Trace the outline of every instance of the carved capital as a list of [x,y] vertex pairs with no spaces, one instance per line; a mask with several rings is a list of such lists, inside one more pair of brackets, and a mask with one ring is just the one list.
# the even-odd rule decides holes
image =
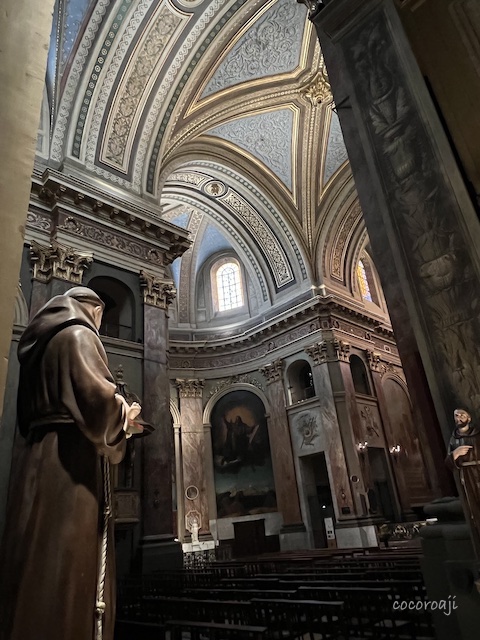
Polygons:
[[324,340],[319,342],[305,348],[305,352],[311,357],[315,365],[324,364],[327,360],[327,342]]
[[366,350],[366,355],[370,370],[376,372],[380,372],[381,368],[380,361],[380,354],[374,352],[374,351],[370,350]]
[[201,398],[203,393],[204,381],[196,379],[176,379],[175,383],[179,391],[180,398]]
[[261,372],[267,380],[267,384],[271,384],[282,379],[283,365],[283,360],[278,359],[273,362],[260,369]]
[[43,246],[32,240],[30,251],[30,256],[33,268],[33,279],[47,284],[53,278],[64,280],[72,283],[78,285],[82,284],[83,274],[93,261],[92,253],[79,252],[73,248],[63,246],[54,240],[52,240],[50,246]]
[[141,270],[140,275],[140,285],[142,289],[144,303],[158,308],[167,309],[176,296],[176,290],[172,282],[162,280],[162,279],[147,272]]
[[335,359],[340,360],[338,361],[348,362],[349,360],[350,344],[342,340],[334,339],[333,341],[333,345],[335,353]]

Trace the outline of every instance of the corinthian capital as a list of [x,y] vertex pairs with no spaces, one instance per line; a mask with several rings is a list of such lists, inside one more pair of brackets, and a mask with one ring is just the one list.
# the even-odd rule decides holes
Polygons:
[[274,382],[282,379],[283,365],[283,359],[277,359],[272,363],[268,364],[264,367],[260,369],[261,372],[267,380],[267,384],[271,384]]
[[335,352],[336,359],[341,361],[348,362],[349,360],[350,344],[342,340],[334,339],[333,345]]
[[305,348],[305,352],[311,357],[315,365],[321,364],[327,362],[327,341],[323,340],[319,342]]
[[370,350],[366,350],[366,355],[370,370],[379,372],[380,370],[381,365],[380,360],[380,354],[374,352],[374,351]]
[[176,379],[175,383],[179,391],[180,398],[201,398],[203,390],[204,384],[204,380],[194,379]]
[[142,289],[144,303],[158,308],[167,309],[176,296],[176,290],[172,282],[161,280],[163,279],[144,271],[140,271],[140,285]]
[[93,261],[92,253],[79,252],[74,248],[62,246],[53,239],[49,246],[43,246],[32,240],[30,251],[30,256],[33,268],[33,279],[42,282],[47,283],[53,278],[64,280],[78,285],[82,283],[83,274]]

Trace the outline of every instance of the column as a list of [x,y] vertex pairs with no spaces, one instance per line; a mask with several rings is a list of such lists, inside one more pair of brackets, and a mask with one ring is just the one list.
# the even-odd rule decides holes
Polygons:
[[23,248],[24,230],[30,195],[31,181],[45,77],[47,55],[51,29],[54,0],[46,0],[40,3],[29,0],[3,0],[2,5],[2,14],[0,22],[0,75],[2,90],[0,94],[0,120],[2,128],[2,146],[0,180],[0,218],[2,222],[2,232],[0,236],[0,254],[2,258],[2,267],[0,271],[0,290],[2,302],[2,312],[0,318],[0,416],[2,409],[12,331],[17,286]]
[[266,377],[270,411],[267,420],[278,508],[283,517],[283,524],[280,534],[280,546],[282,550],[288,550],[308,548],[306,530],[302,520],[290,431],[286,406],[283,375],[283,361],[279,359],[259,370]]
[[477,422],[480,416],[480,357],[477,347],[480,320],[476,306],[480,276],[480,225],[426,86],[406,37],[393,0],[333,0],[318,11],[314,19],[325,60],[371,243],[374,260],[387,253],[395,271],[395,287],[383,287],[396,331],[394,289],[401,290],[445,440],[452,432],[454,407],[461,406],[469,409]]
[[215,544],[210,531],[210,507],[208,477],[208,470],[212,467],[211,450],[211,443],[206,441],[206,436],[210,436],[209,431],[204,429],[203,418],[203,393],[204,381],[196,379],[177,379],[176,384],[179,392],[182,458],[184,521],[180,525],[185,568],[203,567],[206,563],[215,559]]
[[56,295],[61,295],[71,288],[82,284],[84,271],[88,268],[93,261],[93,254],[89,252],[80,252],[75,249],[61,245],[52,239],[50,246],[43,246],[32,240],[30,252],[33,273],[32,277],[33,283],[30,304],[30,318],[50,299]]
[[[340,428],[337,420],[325,424],[321,426],[329,430],[326,440],[328,444],[325,452],[329,461],[332,477],[332,492],[337,505],[338,521],[349,521],[355,514],[355,508],[351,485]],[[305,352],[309,355],[313,362],[313,375],[316,394],[321,400],[322,406],[331,415],[337,417],[333,394],[332,385],[329,374],[327,360],[327,344],[324,340],[305,348]]]
[[196,514],[199,519],[199,535],[203,537],[209,535],[209,510],[205,471],[206,471],[204,427],[203,422],[203,405],[202,400],[204,381],[195,379],[177,379],[176,384],[179,390],[182,458],[183,484],[185,519],[183,535],[191,533],[187,521]]
[[166,568],[180,567],[182,562],[180,546],[174,542],[172,514],[173,510],[172,495],[172,469],[174,454],[173,428],[170,412],[170,392],[168,372],[168,307],[176,293],[172,283],[146,272],[142,271],[140,275],[140,284],[143,292],[144,314],[143,406],[143,414],[146,420],[155,427],[155,431],[142,441],[143,449],[143,481],[142,514],[143,533],[142,544],[142,568],[144,573]]

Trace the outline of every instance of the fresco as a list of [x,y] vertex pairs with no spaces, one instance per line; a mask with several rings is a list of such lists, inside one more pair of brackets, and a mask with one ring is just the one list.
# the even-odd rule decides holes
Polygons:
[[259,397],[248,391],[239,390],[229,393],[221,398],[214,407],[211,418],[215,484],[218,518],[235,517],[277,511],[275,490],[269,440],[264,406]]

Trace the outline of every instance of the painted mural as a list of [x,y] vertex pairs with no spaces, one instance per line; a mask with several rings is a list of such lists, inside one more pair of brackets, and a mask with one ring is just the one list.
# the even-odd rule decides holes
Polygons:
[[218,518],[235,517],[277,511],[272,462],[264,406],[259,397],[248,391],[239,390],[229,393],[221,398],[214,407],[211,420],[215,483]]

